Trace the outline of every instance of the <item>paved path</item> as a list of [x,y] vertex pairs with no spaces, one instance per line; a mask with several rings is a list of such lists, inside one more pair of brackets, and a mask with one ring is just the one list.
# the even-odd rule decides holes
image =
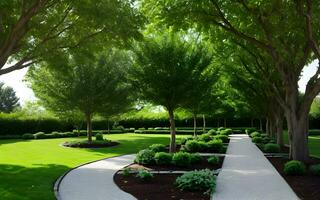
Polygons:
[[66,174],[62,179],[59,185],[57,194],[59,200],[137,200],[133,196],[121,190],[114,184],[113,179],[114,173],[120,169],[132,163],[135,155],[125,155],[122,156],[110,158],[84,165],[73,170]]
[[221,172],[219,174],[217,180],[217,187],[212,199],[215,200],[295,200],[299,199],[290,187],[273,166],[264,156],[262,152],[252,143],[250,138],[246,135],[232,135],[228,148],[226,157],[225,157]]

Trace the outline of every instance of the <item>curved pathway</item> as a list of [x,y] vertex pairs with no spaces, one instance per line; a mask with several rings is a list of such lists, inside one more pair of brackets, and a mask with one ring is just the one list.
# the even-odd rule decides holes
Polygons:
[[242,134],[240,135],[231,135],[231,139],[228,147],[226,156],[223,164],[222,169],[217,178],[217,184],[216,191],[212,197],[215,200],[297,200],[299,199],[287,183],[268,160],[267,160],[263,154],[251,140],[247,135]]
[[134,155],[125,155],[123,156],[113,157],[83,165],[70,171],[58,180],[56,184],[55,189],[56,196],[58,200],[136,200],[136,198],[129,194],[123,191],[114,183],[113,178],[114,174],[120,169],[132,163],[134,159]]

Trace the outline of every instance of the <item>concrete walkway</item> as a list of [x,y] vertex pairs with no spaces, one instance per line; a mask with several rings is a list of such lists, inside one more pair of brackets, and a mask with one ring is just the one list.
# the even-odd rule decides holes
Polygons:
[[264,156],[262,152],[252,143],[250,138],[246,135],[232,135],[227,151],[227,156],[225,157],[222,169],[217,178],[217,184],[216,191],[212,197],[213,200],[295,200],[299,199],[290,187],[273,166]]
[[115,157],[106,159],[88,164],[84,165],[72,170],[59,180],[56,187],[56,195],[58,200],[136,200],[136,198],[129,194],[119,189],[113,181],[113,177],[116,172],[120,169],[132,163],[135,155],[125,155],[123,156]]

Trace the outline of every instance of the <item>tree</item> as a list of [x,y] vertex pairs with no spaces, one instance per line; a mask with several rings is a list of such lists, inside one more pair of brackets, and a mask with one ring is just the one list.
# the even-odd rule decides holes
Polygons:
[[85,46],[90,46],[94,49],[98,49],[110,43],[124,44],[132,38],[140,38],[139,27],[144,24],[144,19],[135,6],[135,1],[127,0],[102,0],[98,2],[94,0],[77,0],[79,1],[67,0],[60,1],[54,0],[18,0],[14,1],[10,0],[2,0],[0,3],[1,14],[0,33],[0,75],[4,74],[36,64],[42,61],[49,62],[55,62],[55,67],[59,67],[56,62],[62,63],[67,59],[66,55],[66,51],[79,48]]
[[15,108],[19,107],[19,99],[16,95],[15,90],[14,92],[13,88],[6,86],[4,86],[4,83],[0,82],[0,111],[3,112],[7,113],[12,112]]
[[171,135],[170,148],[170,152],[174,152],[176,148],[175,133],[176,135],[174,111],[184,103],[187,97],[187,91],[191,88],[192,84],[191,78],[195,69],[199,66],[202,68],[210,63],[210,60],[203,54],[204,49],[196,50],[196,46],[186,39],[183,39],[183,35],[164,32],[164,35],[147,37],[143,43],[138,43],[134,51],[135,53],[135,64],[131,72],[131,79],[133,87],[135,88],[141,99],[148,101],[153,104],[163,106],[167,111],[169,116]]
[[[222,40],[227,37],[242,41],[247,45],[253,45],[257,48],[265,53],[273,63],[273,67],[278,71],[285,90],[285,96],[277,95],[276,96],[278,102],[284,110],[287,121],[291,143],[291,153],[293,159],[304,161],[309,159],[307,130],[308,128],[308,116],[311,104],[313,100],[320,92],[320,67],[310,79],[302,98],[299,97],[298,84],[299,79],[304,66],[315,59],[320,59],[320,50],[319,46],[320,38],[320,24],[315,22],[320,20],[319,9],[319,1],[306,0],[294,1],[280,1],[276,0],[268,1],[226,1],[222,0],[200,1],[190,1],[186,0],[178,1],[161,0],[156,2],[149,0],[144,0],[144,10],[158,19],[176,27],[185,28],[195,27],[213,37],[215,41]],[[224,32],[223,37],[218,39],[213,36],[220,32]],[[275,94],[278,94],[277,88],[275,87]]]
[[320,117],[320,98],[318,97],[316,98],[315,98],[313,102],[311,107],[310,114],[314,119],[319,119]]
[[45,107],[57,113],[61,113],[73,111],[82,113],[86,120],[87,126],[88,141],[92,142],[92,118],[94,114],[100,113],[104,113],[114,106],[118,108],[117,111],[120,113],[131,101],[129,98],[129,88],[126,82],[126,70],[129,67],[122,64],[129,62],[121,60],[125,58],[122,51],[112,49],[105,55],[93,55],[87,52],[76,52],[70,56],[70,60],[65,65],[62,70],[51,69],[44,66],[31,69],[28,75],[28,79],[35,94],[43,103]]

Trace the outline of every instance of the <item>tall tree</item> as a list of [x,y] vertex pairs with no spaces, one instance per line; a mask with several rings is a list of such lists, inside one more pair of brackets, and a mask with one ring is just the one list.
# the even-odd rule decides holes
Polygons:
[[140,38],[139,28],[143,23],[144,19],[135,6],[135,1],[127,0],[101,0],[98,2],[94,0],[80,0],[76,1],[70,0],[65,0],[61,1],[55,0],[1,0],[0,5],[0,75],[30,66],[30,65],[44,61],[48,62],[61,60],[62,64],[66,59],[66,51],[88,45],[93,46],[97,49],[111,43],[122,43],[132,38]]
[[113,50],[104,55],[97,56],[87,52],[77,52],[71,56],[69,61],[62,70],[51,69],[44,67],[31,68],[28,79],[35,94],[43,103],[45,107],[59,114],[64,112],[77,111],[81,112],[85,118],[87,125],[88,142],[92,142],[92,118],[94,114],[103,113],[113,107],[118,107],[117,112],[122,112],[131,101],[129,98],[129,88],[126,82],[126,69],[129,67],[122,65],[127,62],[121,59],[129,59],[122,56],[123,51]]
[[184,37],[186,39],[183,39],[183,35],[164,32],[164,35],[147,37],[143,43],[139,43],[135,49],[135,64],[132,70],[132,83],[134,87],[140,95],[140,98],[148,101],[156,105],[161,105],[167,110],[169,117],[171,133],[170,152],[174,152],[176,148],[176,137],[175,118],[174,114],[175,110],[183,104],[188,96],[187,92],[192,85],[191,77],[197,68],[205,68],[202,66],[208,66],[211,60],[211,56],[207,57],[203,49],[197,49],[195,45]]
[[[212,36],[221,31],[225,33],[220,40],[226,37],[233,38],[240,40],[247,44],[253,45],[269,56],[279,74],[285,89],[285,96],[277,95],[277,100],[284,109],[287,121],[291,143],[292,158],[301,161],[307,161],[309,157],[307,132],[308,126],[308,116],[311,104],[313,100],[320,92],[320,66],[309,80],[306,89],[301,99],[299,96],[298,83],[302,70],[308,63],[314,59],[320,59],[320,24],[315,22],[320,20],[320,2],[311,0],[289,1],[279,1],[277,0],[265,1],[256,0],[252,1],[246,1],[242,0],[236,1],[215,0],[207,1],[191,1],[185,0],[177,1],[163,0],[155,2],[151,0],[145,0],[144,5],[145,11],[159,19],[169,24],[184,28],[188,28],[194,26]],[[277,94],[277,88],[273,88]]]
[[15,108],[19,107],[19,99],[16,95],[15,91],[11,87],[3,85],[5,84],[1,82],[0,83],[0,112],[4,112],[7,113],[12,112]]

